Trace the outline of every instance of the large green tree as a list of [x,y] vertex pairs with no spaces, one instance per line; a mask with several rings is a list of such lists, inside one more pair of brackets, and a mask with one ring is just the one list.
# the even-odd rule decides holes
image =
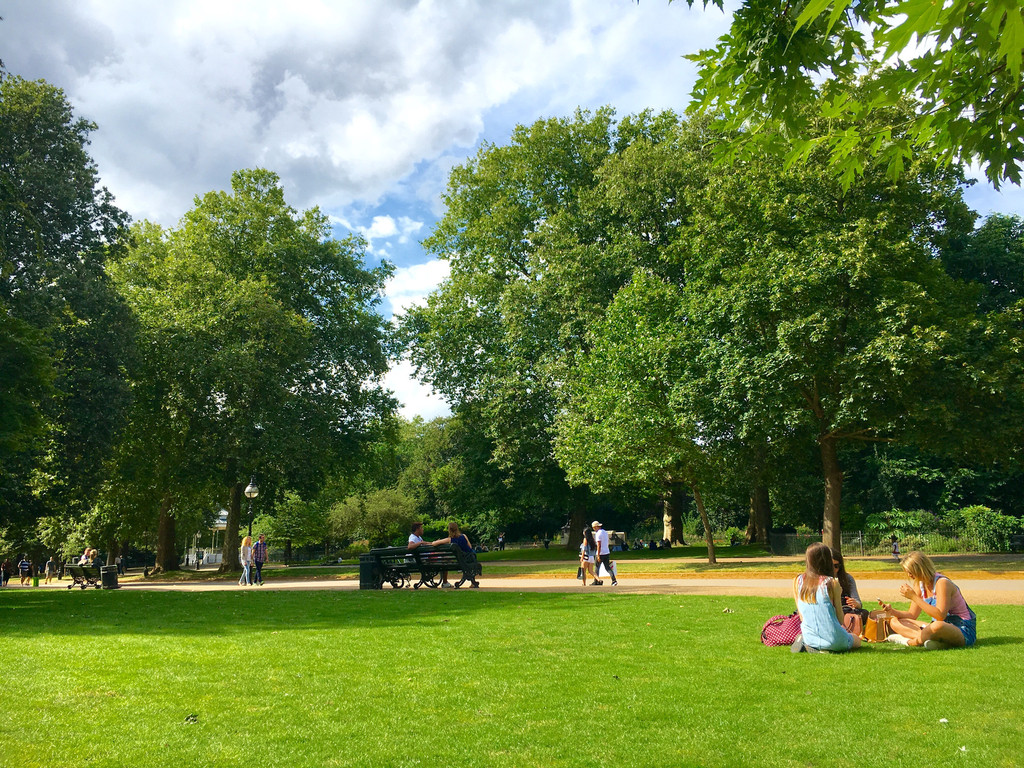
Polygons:
[[[375,309],[391,267],[366,268],[360,239],[333,240],[327,219],[316,208],[299,214],[287,205],[276,175],[263,169],[233,173],[231,192],[211,192],[198,199],[175,231],[139,230],[136,247],[112,269],[120,288],[139,315],[149,359],[139,437],[170,440],[154,491],[159,497],[165,533],[175,517],[182,489],[220,485],[229,511],[224,547],[224,570],[236,570],[243,488],[252,474],[259,475],[264,505],[290,489],[306,500],[315,498],[329,472],[356,455],[377,421],[393,409],[394,402],[377,382],[386,368],[391,346],[384,320]],[[177,565],[167,552],[163,567]]]
[[[791,159],[803,157],[815,147],[827,148],[831,161],[847,187],[877,156],[892,174],[898,173],[921,153],[952,163],[977,161],[994,184],[1007,180],[1019,184],[1024,148],[1022,57],[1024,53],[1024,8],[1015,0],[948,0],[745,0],[734,13],[731,29],[714,48],[689,56],[701,67],[693,95],[693,108],[722,114],[754,153],[764,148],[764,139],[789,148]],[[910,113],[889,113],[893,120],[862,122],[867,115],[885,111],[907,97],[919,99],[919,108]],[[814,118],[802,106],[811,104],[829,123],[827,130],[808,130]],[[704,5],[724,6],[722,0],[703,0]]]
[[570,488],[552,450],[554,418],[559,409],[560,383],[574,351],[584,342],[586,329],[632,272],[627,258],[602,240],[614,210],[590,202],[606,164],[638,141],[656,143],[674,134],[676,116],[643,114],[617,121],[609,108],[592,113],[579,112],[572,119],[549,119],[516,128],[507,146],[486,145],[475,158],[453,170],[445,197],[446,213],[425,243],[428,251],[451,262],[451,275],[430,298],[427,306],[410,311],[404,325],[411,342],[410,355],[420,374],[459,408],[470,408],[472,421],[485,425],[493,462],[512,476],[511,481],[543,506],[570,512],[570,543],[578,541],[593,496],[586,487]]
[[612,490],[630,482],[645,486],[671,503],[680,486],[689,487],[703,525],[710,563],[717,562],[712,531],[700,489],[722,470],[716,463],[719,447],[702,439],[700,426],[672,402],[680,367],[677,338],[681,328],[677,314],[681,301],[677,288],[644,271],[636,271],[632,280],[617,293],[606,314],[590,331],[588,350],[580,356],[565,386],[569,394],[557,424],[556,456],[567,470],[570,481],[587,483],[599,490]]
[[0,512],[7,521],[18,520],[27,524],[44,515],[78,516],[94,502],[104,476],[104,467],[118,441],[128,404],[126,373],[133,348],[133,322],[128,310],[109,284],[102,265],[123,244],[127,218],[113,203],[110,193],[99,185],[98,171],[86,148],[95,125],[75,116],[62,91],[46,83],[0,74],[0,321],[4,359],[0,369],[0,414],[4,414],[0,442]]
[[841,448],[851,441],[936,441],[959,426],[959,397],[971,397],[977,383],[965,369],[965,344],[976,324],[969,291],[951,279],[934,256],[938,245],[947,241],[951,229],[966,228],[971,221],[959,196],[958,176],[924,165],[893,181],[877,166],[846,191],[821,164],[785,171],[770,158],[730,170],[722,169],[716,182],[704,189],[685,243],[691,254],[685,297],[686,334],[680,352],[688,366],[681,380],[699,386],[699,398],[691,400],[706,427],[714,425],[725,435],[754,433],[785,441],[796,431],[812,430],[819,450],[825,489],[823,529],[826,544],[840,546]]

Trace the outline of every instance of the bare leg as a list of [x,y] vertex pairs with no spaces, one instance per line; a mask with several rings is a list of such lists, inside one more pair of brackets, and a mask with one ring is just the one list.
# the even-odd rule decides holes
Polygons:
[[931,639],[943,642],[952,647],[964,647],[966,643],[963,635],[959,628],[952,624],[942,621],[935,621],[922,628],[919,634],[918,643],[911,639],[910,645],[923,645],[926,641]]
[[919,639],[925,623],[920,621],[909,619],[894,617],[890,619],[889,624],[892,631],[908,639],[911,645],[920,645],[922,641]]

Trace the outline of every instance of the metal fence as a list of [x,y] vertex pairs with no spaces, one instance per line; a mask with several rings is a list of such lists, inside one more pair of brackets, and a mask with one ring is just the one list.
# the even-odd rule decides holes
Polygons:
[[[898,541],[901,554],[916,550],[931,554],[1008,552],[1017,549],[1018,537],[949,529],[940,529],[935,531],[898,534]],[[841,533],[842,550],[845,556],[878,556],[891,555],[891,540],[889,534],[867,531],[845,531]],[[770,546],[772,553],[778,555],[798,555],[803,553],[809,545],[822,540],[821,534],[783,533],[770,533]]]

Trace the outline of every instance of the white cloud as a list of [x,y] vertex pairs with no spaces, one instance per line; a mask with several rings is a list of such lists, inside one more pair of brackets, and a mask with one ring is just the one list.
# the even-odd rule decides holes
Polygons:
[[[425,304],[427,297],[449,274],[449,262],[436,259],[425,263],[398,269],[385,288],[385,297],[393,314],[401,315],[410,307]],[[426,420],[450,414],[450,408],[444,399],[433,393],[431,388],[415,378],[413,367],[409,362],[403,360],[394,365],[384,379],[385,386],[392,390],[402,405],[400,413],[408,419],[420,414]]]
[[[684,105],[693,69],[680,56],[710,42],[725,26],[725,16],[665,3],[634,4],[620,0],[575,0],[441,3],[430,0],[354,0],[286,5],[270,0],[246,2],[187,0],[141,3],[130,0],[35,0],[30,3],[5,3],[2,26],[5,36],[4,59],[9,70],[30,78],[44,77],[63,87],[79,113],[100,125],[91,145],[104,180],[127,211],[172,225],[191,204],[193,195],[226,187],[232,170],[260,165],[280,173],[292,204],[340,213],[350,206],[375,207],[400,188],[426,206],[435,204],[442,175],[431,172],[473,151],[495,110],[512,110],[516,123],[610,103],[626,111]],[[429,185],[415,180],[427,173]]]
[[430,292],[434,290],[450,273],[450,264],[447,260],[435,259],[428,262],[398,269],[385,287],[385,296],[392,314],[401,315],[410,307],[424,305]]
[[393,392],[401,405],[399,412],[404,418],[411,419],[418,415],[428,421],[437,417],[450,415],[451,411],[446,401],[432,392],[431,388],[418,381],[415,377],[412,364],[406,361],[400,361],[391,368],[384,378],[384,385]]

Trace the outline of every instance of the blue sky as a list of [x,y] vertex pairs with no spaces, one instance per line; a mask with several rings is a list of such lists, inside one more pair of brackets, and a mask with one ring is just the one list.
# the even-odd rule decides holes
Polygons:
[[[232,170],[260,166],[280,174],[289,202],[299,210],[317,205],[334,220],[339,235],[355,230],[368,238],[371,263],[385,257],[399,268],[388,289],[386,310],[396,312],[422,300],[446,273],[445,264],[430,260],[419,245],[442,213],[440,199],[450,168],[474,154],[483,141],[505,143],[515,125],[611,104],[622,115],[646,108],[684,110],[696,71],[682,56],[710,46],[728,27],[728,14],[658,0],[307,0],[303,2],[210,0],[0,0],[0,54],[9,72],[31,79],[44,78],[63,89],[78,113],[99,125],[90,148],[105,184],[130,215],[173,226],[191,205],[194,195],[228,186]],[[404,404],[403,414],[430,417],[446,412],[446,405],[412,380],[408,365],[398,364],[386,380]],[[976,211],[1024,214],[1024,196],[1016,186],[997,192],[982,181],[967,194]]]

